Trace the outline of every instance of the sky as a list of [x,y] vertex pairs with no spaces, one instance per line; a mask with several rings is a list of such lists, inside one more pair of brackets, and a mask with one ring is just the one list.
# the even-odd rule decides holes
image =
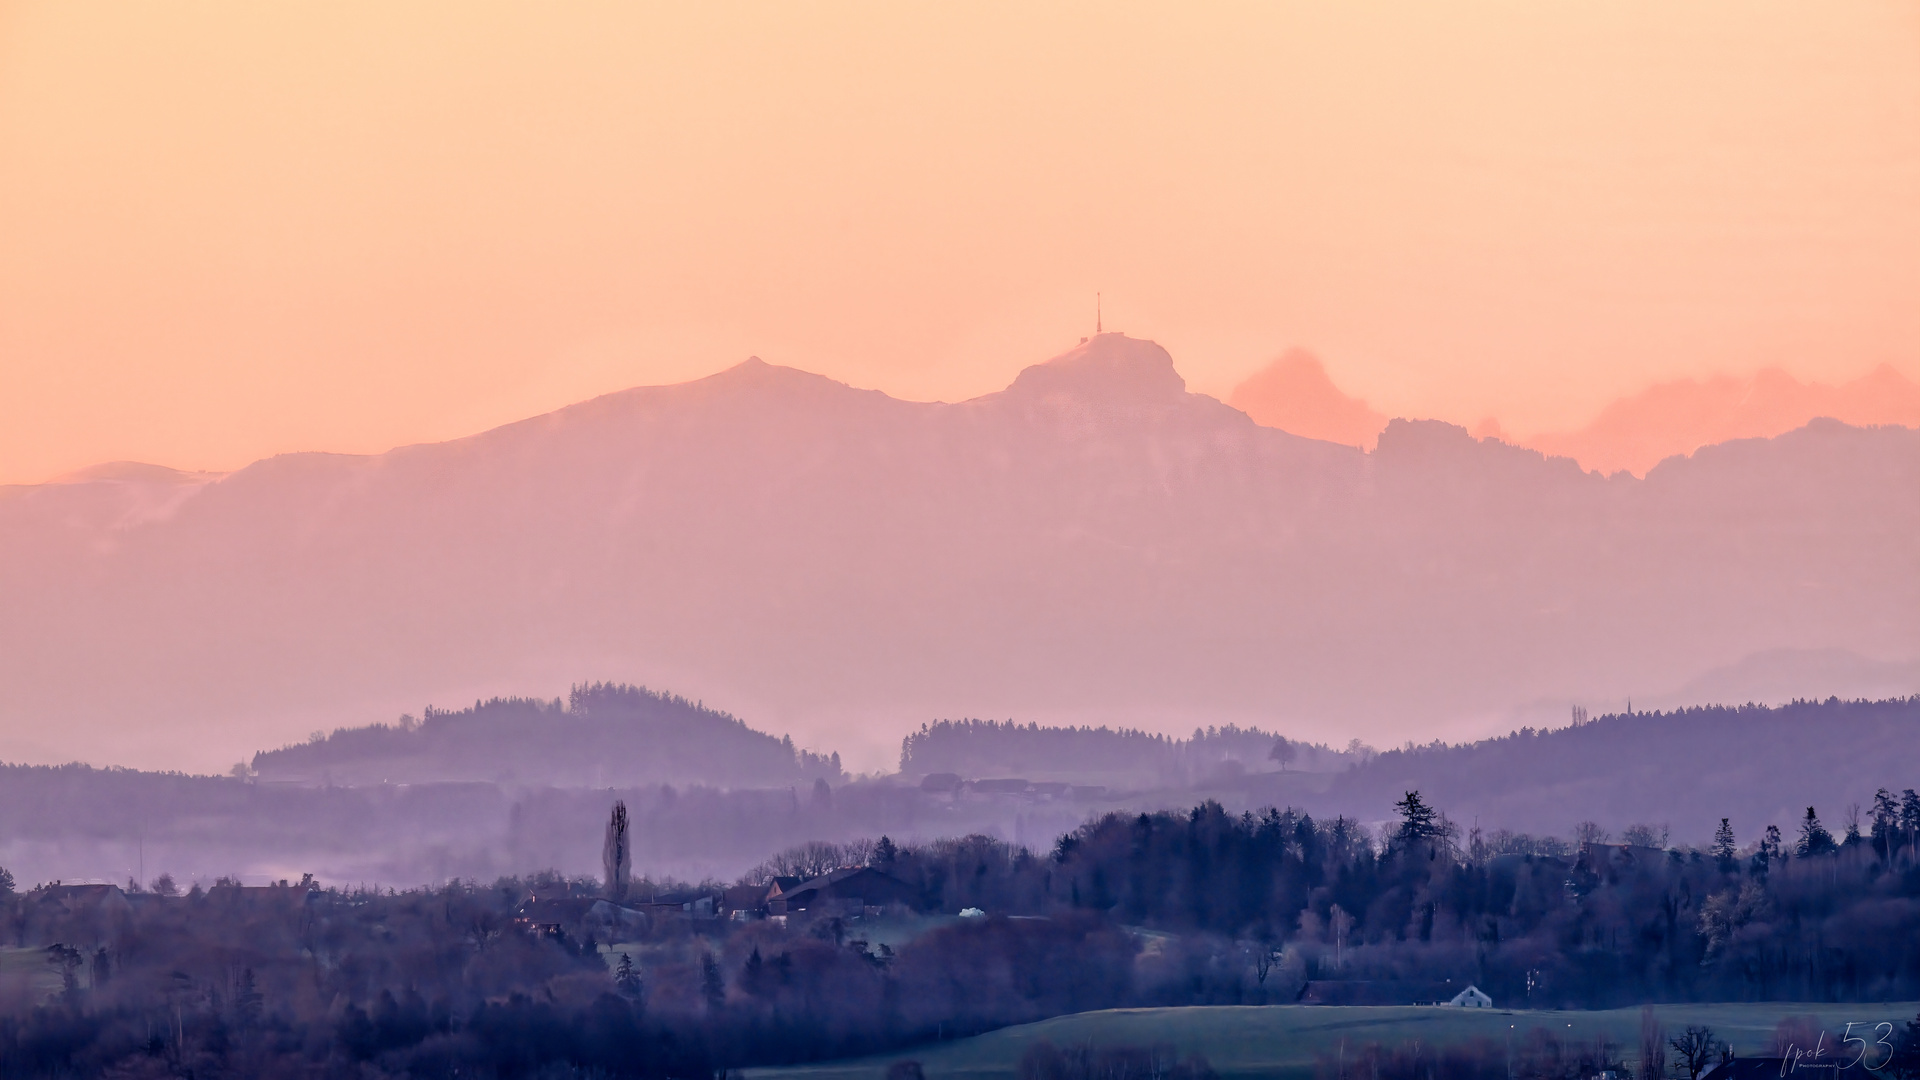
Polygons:
[[288,449],[365,452],[460,435],[630,385],[687,380],[756,355],[906,398],[955,400],[990,391],[1091,331],[1099,292],[1107,326],[1166,344],[1192,388],[1219,396],[1291,347],[1310,348],[1340,387],[1387,414],[1498,421],[1513,434],[1574,428],[1652,382],[1780,368],[1801,379],[1841,383],[1884,363],[1920,378],[1920,2],[1725,0],[1590,3],[910,4],[190,2],[0,2],[0,483],[38,481],[103,460],[225,470]]

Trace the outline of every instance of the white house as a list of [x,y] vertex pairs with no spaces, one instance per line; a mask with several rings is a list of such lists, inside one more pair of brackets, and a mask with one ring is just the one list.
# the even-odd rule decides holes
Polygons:
[[1447,1004],[1454,1007],[1473,1008],[1491,1008],[1493,1004],[1490,997],[1476,987],[1470,985],[1451,999]]

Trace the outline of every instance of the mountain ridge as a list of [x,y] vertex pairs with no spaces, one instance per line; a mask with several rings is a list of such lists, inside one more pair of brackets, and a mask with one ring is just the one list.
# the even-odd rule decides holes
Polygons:
[[[1779,368],[1765,368],[1746,378],[1726,375],[1662,382],[1605,403],[1595,417],[1575,430],[1538,432],[1523,438],[1507,435],[1495,417],[1483,418],[1472,432],[1581,462],[1581,468],[1606,474],[1623,472],[1642,477],[1666,460],[1739,439],[1776,437],[1824,417],[1858,427],[1893,425],[1920,429],[1920,386],[1884,362],[1869,373],[1843,384],[1802,383]],[[1237,384],[1227,399],[1262,425],[1371,450],[1390,418],[1339,390],[1315,355],[1296,347]]]
[[1457,736],[1485,730],[1520,702],[1624,700],[1770,648],[1849,649],[1869,655],[1920,655],[1920,591],[1907,538],[1920,520],[1920,441],[1911,430],[1814,425],[1785,437],[1726,445],[1636,477],[1609,477],[1433,421],[1395,421],[1372,453],[1262,427],[1222,402],[1186,391],[1165,349],[1105,334],[999,392],[956,403],[909,403],[788,368],[751,361],[690,384],[630,389],[466,437],[369,456],[280,455],[202,486],[162,518],[121,525],[126,483],[26,489],[0,500],[0,583],[14,616],[0,624],[0,723],[69,757],[207,769],[346,716],[399,715],[422,702],[564,688],[584,670],[686,689],[873,764],[887,760],[899,730],[936,715],[991,715],[1183,730],[1214,723],[1307,725],[1302,734],[1398,740],[1412,730]]

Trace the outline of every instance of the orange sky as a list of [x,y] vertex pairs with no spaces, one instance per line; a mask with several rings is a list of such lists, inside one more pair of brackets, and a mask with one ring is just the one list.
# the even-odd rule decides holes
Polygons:
[[872,4],[102,3],[0,2],[0,481],[32,481],[113,457],[221,469],[284,449],[368,450],[464,433],[607,390],[710,373],[751,353],[906,397],[954,399],[993,389],[1090,330],[1092,293],[1105,292],[1109,326],[1167,344],[1193,388],[1219,395],[1293,344],[1313,349],[1340,387],[1387,413],[1499,420],[1512,433],[1576,428],[1612,399],[1660,380],[1779,367],[1801,378],[1842,383],[1884,362],[1920,377],[1920,3],[1756,0],[1192,5]]

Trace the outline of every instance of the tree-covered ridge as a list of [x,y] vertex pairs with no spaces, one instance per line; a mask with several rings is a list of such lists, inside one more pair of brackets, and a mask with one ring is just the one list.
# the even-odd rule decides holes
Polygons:
[[1668,821],[1679,839],[1705,844],[1714,823],[1724,816],[1749,833],[1770,823],[1789,828],[1810,804],[1831,803],[1836,787],[1863,795],[1883,786],[1898,791],[1920,773],[1920,695],[1879,700],[1799,700],[1776,706],[1745,704],[1612,713],[1568,726],[1546,729],[1526,727],[1500,737],[1459,744],[1408,745],[1378,755],[1343,775],[1314,805],[1323,812],[1366,816],[1410,789],[1420,790],[1460,821],[1478,820],[1485,826],[1569,833],[1580,820],[1592,820],[1614,830],[1633,822]]
[[1290,747],[1293,753],[1283,753],[1285,765],[1324,770],[1357,758],[1353,752],[1336,752],[1321,744],[1295,743],[1258,728],[1232,725],[1198,728],[1185,740],[1131,728],[1052,726],[970,719],[927,722],[903,739],[899,768],[906,774],[953,773],[966,778],[1016,776],[1032,779],[1082,779],[1143,786],[1175,785],[1201,781],[1220,774],[1279,768],[1276,746]]
[[467,781],[563,786],[595,786],[664,782],[740,786],[766,786],[842,778],[838,754],[817,754],[796,748],[791,739],[754,731],[737,717],[679,696],[615,682],[574,685],[567,700],[500,696],[457,711],[427,707],[421,717],[315,734],[308,742],[256,754],[250,769],[263,779],[339,785]]

